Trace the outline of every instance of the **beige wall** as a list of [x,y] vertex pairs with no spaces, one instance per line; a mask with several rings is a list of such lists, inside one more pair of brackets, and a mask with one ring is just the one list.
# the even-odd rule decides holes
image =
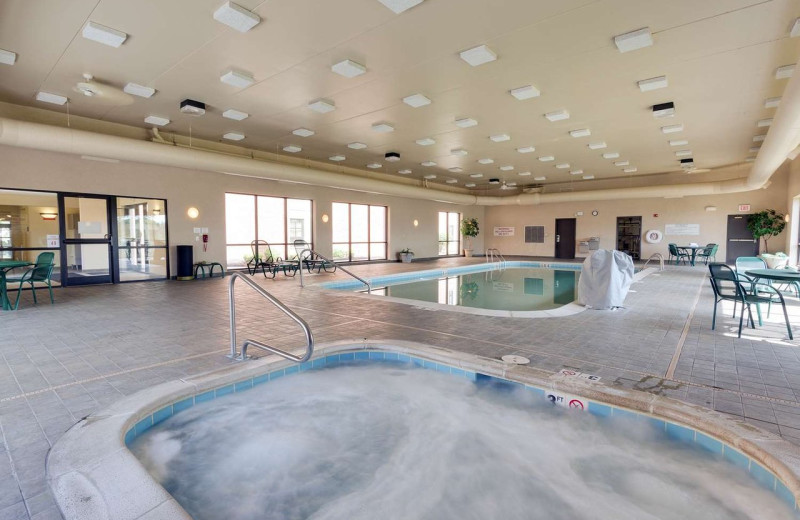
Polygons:
[[786,195],[786,207],[791,217],[789,224],[783,234],[784,240],[783,248],[786,253],[790,255],[790,265],[797,265],[800,261],[798,257],[798,244],[800,241],[800,158],[797,158],[788,165],[789,172],[788,177]]
[[[417,257],[435,257],[438,253],[437,219],[439,211],[457,211],[484,222],[484,207],[461,206],[320,187],[129,162],[110,163],[87,160],[72,155],[0,146],[0,188],[34,189],[167,199],[172,268],[171,273],[175,275],[174,245],[194,244],[194,260],[225,261],[224,195],[225,191],[312,199],[314,203],[314,240],[316,248],[326,256],[331,254],[331,221],[326,224],[321,221],[322,214],[331,215],[331,203],[339,201],[385,205],[389,207],[389,256],[393,259],[395,252],[407,247],[413,250]],[[208,251],[202,252],[202,242],[195,242],[194,227],[208,227],[210,237]],[[200,210],[199,218],[193,221],[185,214],[192,205]],[[475,251],[483,251],[483,234],[473,241]],[[415,219],[419,221],[419,227],[412,226]]]

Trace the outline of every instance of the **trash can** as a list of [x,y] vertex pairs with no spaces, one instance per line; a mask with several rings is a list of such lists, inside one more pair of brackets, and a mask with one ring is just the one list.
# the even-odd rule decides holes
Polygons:
[[193,270],[193,245],[177,245],[177,280],[190,280],[194,279]]

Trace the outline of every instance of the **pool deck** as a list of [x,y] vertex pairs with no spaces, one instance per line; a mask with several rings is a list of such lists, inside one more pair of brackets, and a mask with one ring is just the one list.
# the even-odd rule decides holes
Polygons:
[[[744,330],[741,340],[736,337],[738,318],[731,319],[731,305],[721,305],[715,332],[711,330],[713,298],[705,267],[669,266],[633,285],[624,309],[613,311],[586,311],[567,317],[540,319],[482,316],[427,309],[335,291],[299,288],[299,278],[266,280],[259,274],[255,280],[301,315],[311,326],[317,342],[375,340],[409,340],[494,358],[513,353],[530,358],[533,366],[555,373],[565,367],[601,376],[601,383],[667,396],[733,415],[800,445],[800,340],[788,341],[781,311],[776,307],[762,328]],[[229,366],[227,278],[184,282],[156,282],[62,289],[56,290],[56,304],[42,303],[35,307],[28,292],[16,312],[0,312],[0,432],[2,436],[0,467],[0,519],[61,519],[45,482],[44,461],[50,446],[76,421],[134,392],[157,384]],[[288,348],[300,346],[303,337],[297,326],[244,285],[237,285],[237,312],[240,340],[250,337]],[[483,258],[450,258],[433,261],[359,265],[350,268],[362,277],[483,262]],[[800,299],[787,297],[787,305],[795,333],[800,335]],[[348,277],[340,272],[305,277],[312,284]]]

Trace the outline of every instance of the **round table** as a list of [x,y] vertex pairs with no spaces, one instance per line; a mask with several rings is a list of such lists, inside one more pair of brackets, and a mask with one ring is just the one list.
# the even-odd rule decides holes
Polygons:
[[766,268],[762,269],[753,269],[745,271],[745,274],[754,278],[756,282],[761,279],[791,283],[800,282],[800,272],[787,269],[769,269]]

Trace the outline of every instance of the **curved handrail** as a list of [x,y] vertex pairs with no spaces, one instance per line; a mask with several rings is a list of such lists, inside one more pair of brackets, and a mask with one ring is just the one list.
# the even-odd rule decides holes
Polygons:
[[[262,288],[248,276],[236,272],[231,274],[228,289],[230,316],[230,329],[231,349],[229,357],[232,359],[247,360],[247,346],[252,345],[263,350],[276,354],[286,359],[300,363],[307,361],[313,353],[314,343],[313,335],[309,326],[303,319],[279,300]],[[241,356],[237,356],[236,347],[236,332],[234,286],[236,279],[241,279],[248,285],[300,325],[306,336],[307,350],[303,356],[297,356],[279,349],[251,339],[246,339],[242,345]]]
[[498,257],[500,262],[505,262],[505,258],[503,256],[497,248],[488,248],[485,255],[487,259],[487,263],[493,263],[495,260],[495,256]]
[[664,262],[663,255],[660,253],[654,253],[647,260],[642,268],[642,270],[646,269],[648,264],[653,260],[656,259],[659,261],[660,266],[660,270],[663,271],[664,269]]
[[367,292],[371,294],[371,287],[370,283],[348,270],[339,264],[334,264],[335,262],[311,249],[307,248],[300,252],[298,258],[300,274],[300,286],[304,288],[302,264],[303,260],[303,255],[307,252],[335,265],[339,269],[367,286]]

